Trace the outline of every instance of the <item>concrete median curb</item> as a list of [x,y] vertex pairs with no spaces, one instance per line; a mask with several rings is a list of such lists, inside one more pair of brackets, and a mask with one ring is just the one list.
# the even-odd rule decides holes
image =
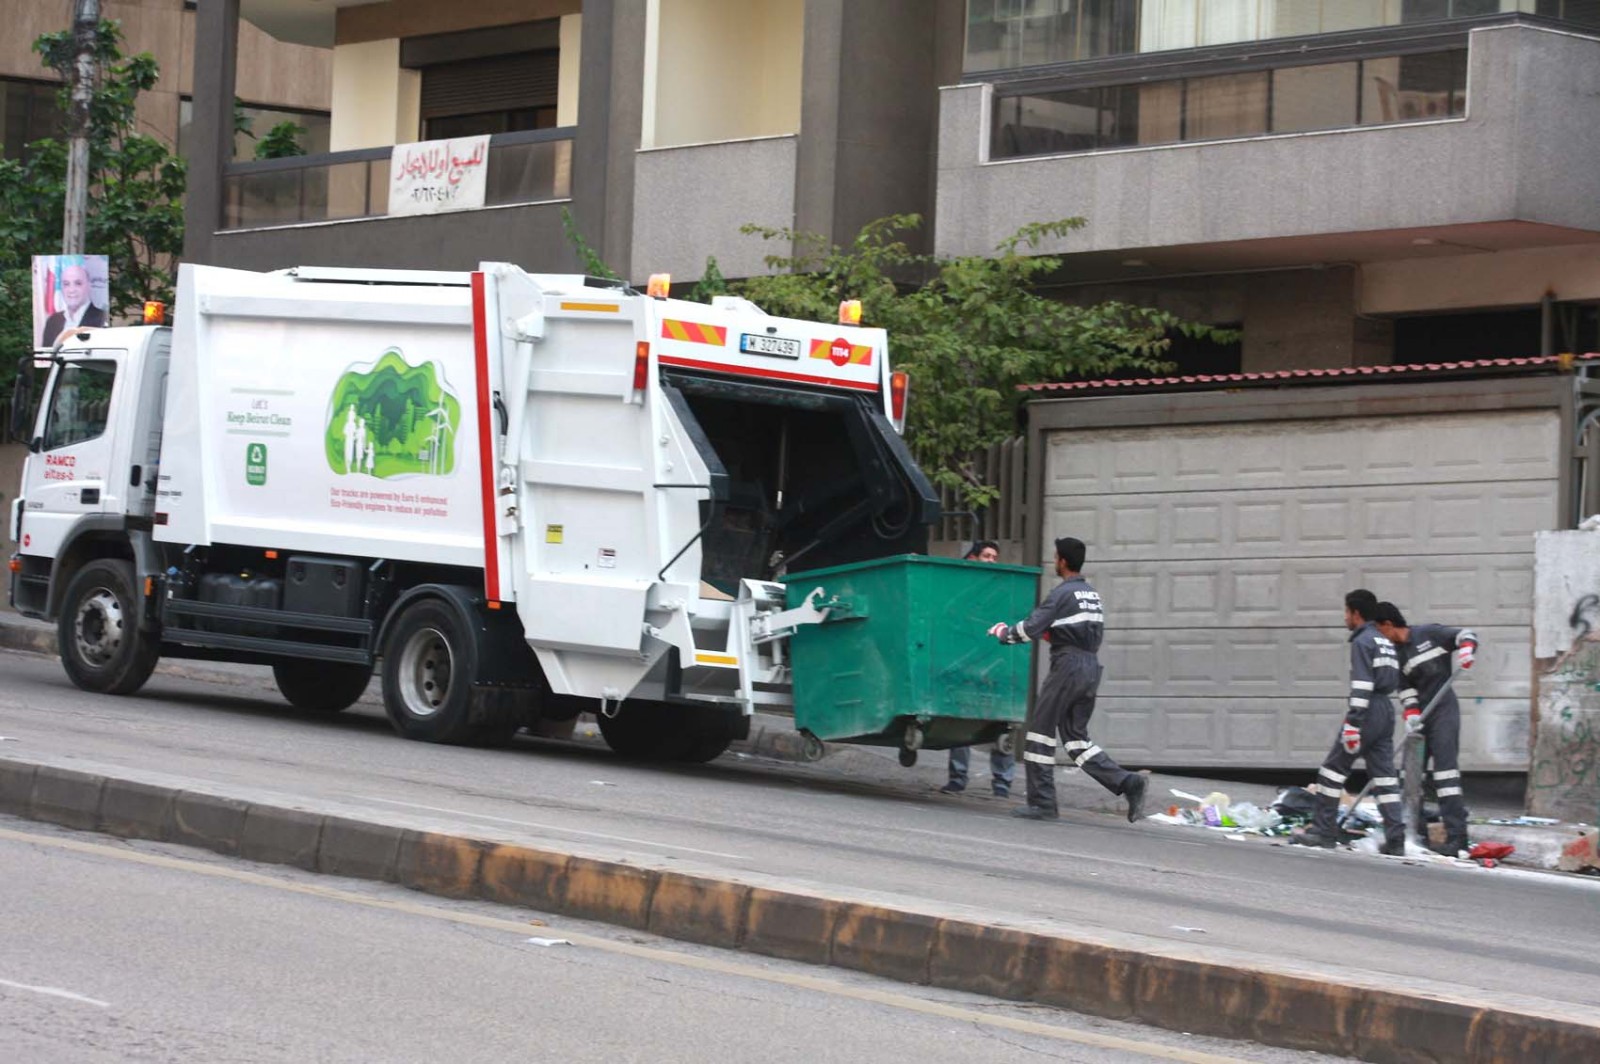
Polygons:
[[1600,1020],[1576,1010],[1523,1009],[1394,987],[1337,982],[1194,954],[1125,948],[859,901],[839,899],[433,831],[424,831],[0,758],[0,812],[118,836],[165,841],[326,873],[387,881],[445,897],[484,900],[651,931],[662,936],[776,957],[844,967],[904,982],[968,991],[1190,1032],[1402,1064],[1415,1062],[1537,1060],[1547,1064],[1589,1064],[1600,1059]]

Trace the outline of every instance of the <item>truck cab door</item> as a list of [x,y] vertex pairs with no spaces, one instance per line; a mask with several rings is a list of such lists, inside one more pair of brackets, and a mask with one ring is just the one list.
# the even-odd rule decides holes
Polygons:
[[128,474],[114,463],[116,441],[115,394],[126,351],[94,351],[89,357],[68,359],[54,366],[24,475],[20,554],[55,558],[74,525],[84,516],[124,512]]

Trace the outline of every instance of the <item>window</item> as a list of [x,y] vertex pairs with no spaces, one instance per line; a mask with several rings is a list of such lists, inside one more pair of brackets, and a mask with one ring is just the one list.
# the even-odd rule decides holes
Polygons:
[[61,129],[62,113],[58,102],[59,84],[0,78],[0,113],[3,117],[3,143],[0,147],[0,158],[21,159],[27,157],[27,146],[35,141],[55,137]]
[[62,364],[56,377],[42,447],[44,451],[52,451],[97,438],[106,431],[111,395],[116,373],[116,363],[109,361],[82,361]]
[[1457,117],[1465,115],[1466,50],[1436,52],[1197,77],[1133,85],[1115,85],[996,97],[991,156],[998,158],[1103,150],[1109,148],[1379,125]]
[[1517,13],[1532,14],[1587,26],[1600,25],[1600,0],[968,0],[964,66],[965,71],[986,71],[1065,63],[1106,56],[1135,54]]
[[[293,121],[306,131],[296,137],[305,155],[326,154],[330,149],[331,118],[327,112],[303,111],[240,104],[238,110],[249,126],[249,131],[236,133],[232,160],[237,161],[255,159],[257,142],[281,122]],[[193,98],[183,97],[180,101],[180,113],[177,137],[177,152],[187,158],[193,113]]]
[[421,112],[424,140],[555,128],[558,87],[559,49],[543,49],[535,51],[492,56],[426,66],[421,69]]

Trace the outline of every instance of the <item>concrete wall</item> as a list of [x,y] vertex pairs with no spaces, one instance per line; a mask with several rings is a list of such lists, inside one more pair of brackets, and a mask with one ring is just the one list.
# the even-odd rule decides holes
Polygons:
[[[1491,253],[1450,255],[1434,259],[1412,259],[1364,264],[1359,294],[1361,313],[1374,315],[1446,310],[1526,306],[1537,304],[1548,291],[1561,301],[1600,300],[1600,242],[1595,243],[1521,249]],[[1580,182],[1593,179],[1573,172],[1572,178]]]
[[1534,691],[1528,807],[1533,814],[1600,824],[1600,532],[1563,531],[1537,535],[1534,601]]
[[413,142],[420,137],[420,72],[400,67],[400,39],[387,39],[339,45],[333,49],[332,72],[332,112],[330,134],[330,151],[340,151]]
[[788,247],[739,233],[739,227],[747,222],[780,228],[793,225],[797,137],[785,136],[638,152],[636,161],[632,267],[634,280],[643,280],[649,273],[668,272],[681,284],[701,277],[708,253],[713,253],[724,276],[739,277],[768,273],[762,257],[772,253],[787,253]]
[[1600,123],[1593,122],[1593,100],[1600,87],[1600,40],[1523,25],[1484,28],[1471,34],[1467,117],[1406,125],[1129,149],[1083,155],[987,162],[992,93],[988,85],[964,85],[943,89],[939,145],[938,250],[948,254],[982,254],[1023,223],[1082,214],[1088,226],[1044,250],[1073,252],[1162,247],[1301,235],[1346,233],[1518,219],[1600,230],[1600,201],[1586,176],[1600,168]]
[[547,19],[578,13],[588,6],[581,0],[473,0],[450,3],[437,0],[390,0],[382,3],[370,3],[338,9],[335,33],[336,44],[341,44],[444,33]]
[[647,57],[644,75],[642,148],[662,147],[798,133],[800,122],[804,0],[767,0],[760,4],[741,0],[649,0]]

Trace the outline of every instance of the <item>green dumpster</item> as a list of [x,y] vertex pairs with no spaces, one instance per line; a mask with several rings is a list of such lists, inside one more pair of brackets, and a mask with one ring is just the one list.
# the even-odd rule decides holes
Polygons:
[[787,575],[787,605],[794,609],[820,588],[813,604],[830,610],[826,622],[798,627],[790,644],[796,729],[822,740],[902,747],[902,763],[913,763],[916,749],[943,749],[995,740],[1025,718],[1031,674],[1031,655],[1026,647],[1000,645],[986,630],[996,622],[1022,620],[1036,604],[1040,574],[1036,568],[907,555]]

